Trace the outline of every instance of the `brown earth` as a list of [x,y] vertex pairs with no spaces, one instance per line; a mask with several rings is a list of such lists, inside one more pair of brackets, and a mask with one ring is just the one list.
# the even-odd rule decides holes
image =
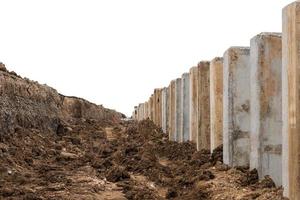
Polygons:
[[70,126],[69,130],[59,135],[55,133],[47,134],[34,129],[28,129],[20,128],[13,134],[1,137],[0,150],[0,199],[144,199],[282,199],[282,188],[276,188],[272,180],[268,177],[259,182],[257,172],[242,168],[231,169],[220,161],[222,152],[220,147],[211,157],[208,150],[196,151],[195,144],[170,142],[167,137],[151,121],[110,123],[106,122],[85,120],[79,120]]
[[222,146],[218,147],[211,156],[208,150],[197,151],[194,143],[178,143],[169,141],[167,135],[162,133],[161,129],[155,126],[149,119],[138,123],[133,121],[126,122],[121,120],[122,114],[96,105],[82,99],[60,95],[53,88],[24,79],[12,72],[8,72],[4,66],[0,64],[0,199],[50,200],[65,199],[99,199],[103,200],[142,199],[210,199],[239,200],[254,199],[263,200],[267,199],[282,200],[282,188],[276,188],[272,180],[268,177],[259,182],[256,170],[250,171],[244,168],[230,168],[222,163]]

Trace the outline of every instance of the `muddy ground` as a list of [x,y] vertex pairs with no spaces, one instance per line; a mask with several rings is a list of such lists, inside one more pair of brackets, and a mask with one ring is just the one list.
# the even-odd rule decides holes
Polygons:
[[62,127],[55,133],[44,133],[34,129],[17,128],[13,134],[0,134],[0,199],[24,199],[29,200],[56,199],[112,199],[116,200],[129,199],[220,199],[228,200],[241,199],[268,199],[277,200],[282,199],[282,188],[276,188],[272,180],[268,177],[259,182],[257,172],[242,168],[230,168],[222,163],[222,147],[218,147],[211,156],[207,149],[197,152],[193,143],[178,143],[168,141],[167,135],[162,134],[161,130],[148,120],[140,122],[127,122],[115,123],[91,120],[78,119],[67,127]]

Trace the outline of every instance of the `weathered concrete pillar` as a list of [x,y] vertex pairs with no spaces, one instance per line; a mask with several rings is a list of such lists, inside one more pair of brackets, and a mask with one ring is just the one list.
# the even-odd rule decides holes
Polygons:
[[281,91],[282,83],[281,79],[282,57],[282,53],[281,49],[282,43],[280,33],[262,33],[251,39],[250,59],[251,65],[251,99],[250,103],[251,123],[251,129],[250,138],[251,142],[250,167],[252,169],[256,168],[258,171],[259,177],[262,178],[266,175],[270,175],[271,177],[278,186],[282,184],[282,173],[278,173],[282,171],[282,161],[281,157],[282,147],[282,95]]
[[190,135],[190,141],[197,142],[197,136],[199,131],[198,120],[198,88],[199,80],[198,82],[199,71],[198,65],[197,67],[193,67],[191,68],[189,73],[190,77]]
[[147,119],[148,117],[148,104],[147,100],[144,104],[144,119]]
[[300,2],[298,1],[289,5],[283,9],[283,22],[282,45],[282,71],[282,89],[283,97],[282,101],[283,127],[283,151],[282,157],[283,163],[282,178],[284,191],[284,195],[288,197],[292,200],[300,199],[300,126],[300,70],[299,66],[300,62],[300,10]]
[[144,108],[144,106],[141,102],[140,107],[140,120],[143,120]]
[[181,106],[181,79],[179,78],[177,78],[175,82],[175,131],[175,141],[180,142],[182,141],[182,128],[181,130],[182,124],[181,117],[182,113]]
[[174,141],[175,141],[176,137],[175,130],[175,80],[172,80],[169,86],[169,118],[169,140]]
[[157,126],[161,127],[161,89],[158,89],[158,88],[154,90],[154,122]]
[[141,102],[138,106],[138,121],[141,121],[142,119],[142,106]]
[[144,103],[142,103],[141,106],[141,119],[139,120],[143,120],[144,118]]
[[210,124],[211,148],[211,152],[216,148],[223,143],[223,58],[217,57],[210,62]]
[[209,71],[210,62],[204,61],[203,61],[198,64],[199,71],[199,75],[198,80],[199,80],[198,87],[198,119],[199,131],[197,137],[197,148],[198,150],[203,149],[210,149],[210,79],[210,69]]
[[249,166],[250,146],[250,135],[249,137],[250,129],[250,63],[249,59],[250,55],[250,49],[245,47],[231,47],[224,53],[223,90],[223,157],[224,163],[233,166]]
[[149,96],[148,103],[148,118],[151,119],[151,103],[150,98]]
[[157,89],[154,89],[153,98],[153,120],[154,124],[158,125],[157,124]]
[[141,120],[139,119],[140,113],[140,109],[138,104],[137,109],[137,113],[136,118],[137,116],[137,121]]
[[133,119],[136,120],[137,120],[137,116],[138,108],[137,106],[134,106],[134,110],[132,116]]
[[154,106],[153,97],[154,99],[153,95],[154,94],[152,94],[149,100],[149,102],[150,106],[149,104],[150,109],[149,107],[150,115],[150,121],[151,119],[154,123]]
[[161,99],[162,101],[162,129],[164,133],[167,133],[168,127],[168,90],[167,88],[163,88],[162,91]]
[[189,73],[185,73],[182,75],[181,90],[181,124],[181,131],[182,137],[181,135],[182,141],[180,142],[190,140],[190,92],[190,80]]
[[158,89],[157,102],[158,106],[157,104],[157,116],[158,114],[157,118],[158,122],[157,122],[159,127],[162,127],[162,98],[161,100],[162,94],[162,89]]

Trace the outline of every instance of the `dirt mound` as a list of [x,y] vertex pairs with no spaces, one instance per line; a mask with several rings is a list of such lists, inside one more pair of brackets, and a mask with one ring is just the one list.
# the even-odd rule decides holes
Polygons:
[[45,131],[43,132],[56,132],[60,125],[66,125],[69,123],[79,119],[84,120],[95,120],[102,121],[104,120],[116,122],[120,121],[122,114],[91,103],[83,99],[75,97],[68,97],[60,94],[54,89],[46,85],[42,85],[29,79],[20,77],[16,73],[7,71],[4,65],[0,64],[1,68],[0,73],[0,123],[1,135],[9,133],[14,133],[17,128],[19,127],[31,129],[32,128]]
[[219,161],[219,162],[223,162],[223,145],[219,145],[216,149],[213,150],[211,157],[211,161],[214,165],[215,164]]
[[272,197],[282,198],[281,190],[274,187],[273,183],[269,177],[261,181],[257,180],[257,172],[242,168],[219,170],[223,164],[218,160],[222,151],[221,147],[215,151],[217,156],[212,155],[206,150],[196,151],[194,143],[177,144],[173,142],[169,142],[167,136],[149,120],[142,121],[141,123],[131,122],[114,123],[112,128],[107,129],[106,127],[111,127],[112,123],[89,120],[75,120],[63,134],[45,133],[35,129],[20,128],[13,134],[4,138],[0,145],[0,198],[11,199],[24,199],[28,198],[43,199],[103,199],[107,198],[130,199],[225,199],[234,199],[241,195],[246,199],[256,198],[261,199]]

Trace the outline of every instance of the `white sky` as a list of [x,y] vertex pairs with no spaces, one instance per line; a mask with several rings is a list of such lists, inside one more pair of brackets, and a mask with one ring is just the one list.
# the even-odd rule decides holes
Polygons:
[[171,80],[181,76],[185,72],[202,60],[210,60],[214,57],[223,55],[224,51],[230,46],[236,46],[249,45],[250,38],[261,32],[281,32],[281,8],[294,1],[288,0],[205,0],[70,0],[0,0],[0,61],[6,64],[7,68],[16,72],[21,75],[53,87],[63,94],[82,97],[90,101],[122,112],[130,116],[134,105],[147,100],[155,88],[167,86]]

